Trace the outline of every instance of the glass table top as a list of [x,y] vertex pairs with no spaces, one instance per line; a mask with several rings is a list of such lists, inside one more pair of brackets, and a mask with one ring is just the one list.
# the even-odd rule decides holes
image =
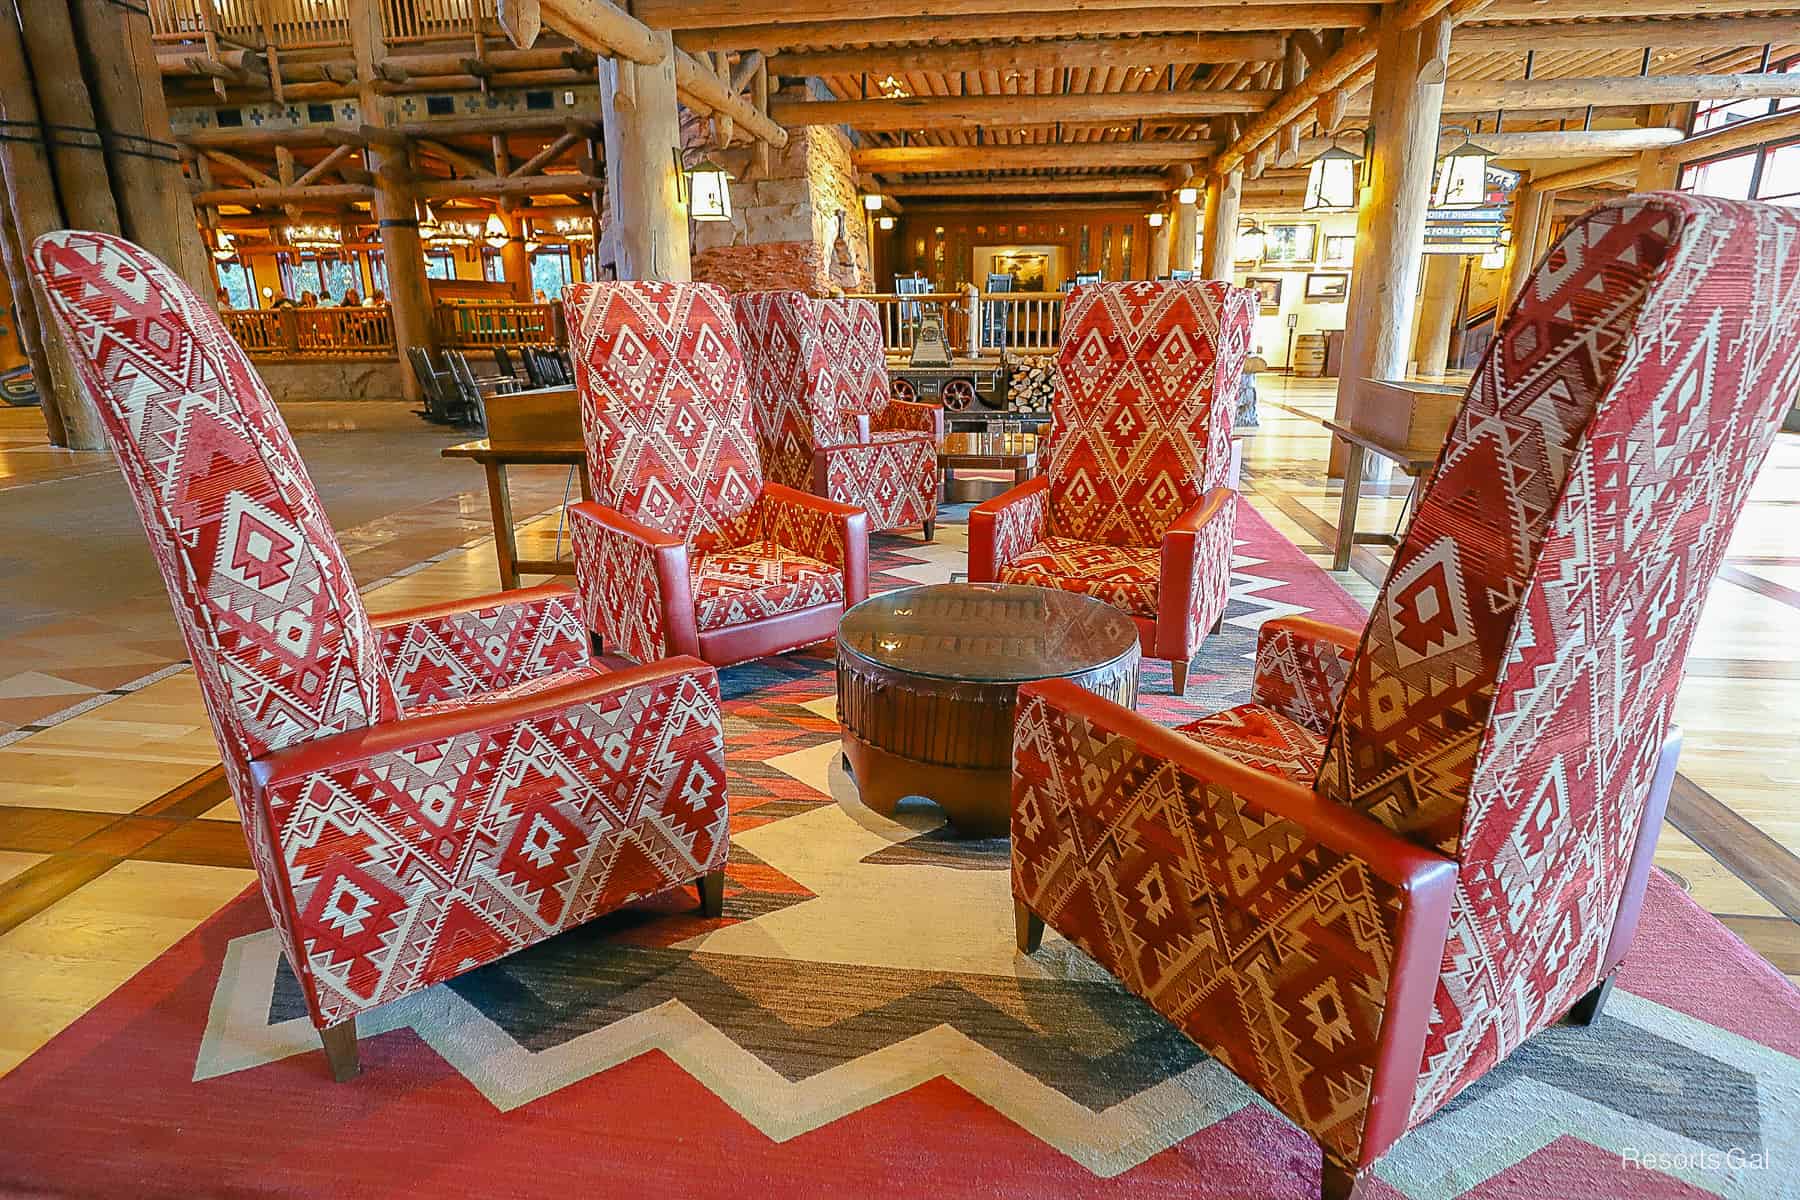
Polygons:
[[891,670],[942,679],[992,683],[1022,682],[1080,674],[1120,659],[1139,641],[1138,628],[1126,614],[1099,600],[1071,593],[1023,585],[956,583],[923,585],[895,590],[862,601],[845,613],[838,630],[839,649]]

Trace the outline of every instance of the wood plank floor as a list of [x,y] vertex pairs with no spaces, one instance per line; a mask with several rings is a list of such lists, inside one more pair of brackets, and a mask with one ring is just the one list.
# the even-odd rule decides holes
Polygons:
[[[140,595],[96,595],[90,610],[66,612],[0,643],[0,923],[0,1009],[12,1018],[0,1032],[0,1074],[12,1068],[253,881],[197,691],[160,589]],[[1677,712],[1687,732],[1682,781],[1660,843],[1658,862],[1778,968],[1799,979],[1800,820],[1791,800],[1800,776],[1800,628],[1800,546],[1787,532],[1800,491],[1800,436],[1784,435],[1758,486],[1700,630]],[[479,478],[471,467],[467,489],[340,530],[373,611],[493,591],[497,582]],[[1246,444],[1245,492],[1261,512],[1325,568],[1339,495],[1324,473],[1332,382],[1264,378],[1263,428]],[[0,491],[108,475],[105,457],[49,450],[34,415],[0,411]],[[562,471],[539,470],[514,477],[518,512],[542,514],[521,534],[521,550],[536,558],[568,553],[555,516],[568,479]],[[1387,550],[1360,546],[1342,583],[1364,603],[1371,599],[1386,568]],[[1403,489],[1365,488],[1364,528],[1399,519]],[[342,405],[321,419],[354,426],[369,406]],[[420,436],[418,454],[433,457],[441,440]],[[371,450],[367,470],[391,470],[391,463]]]

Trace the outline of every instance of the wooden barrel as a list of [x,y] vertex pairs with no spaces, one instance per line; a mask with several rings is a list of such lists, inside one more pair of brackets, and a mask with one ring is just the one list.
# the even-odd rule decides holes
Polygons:
[[1298,335],[1295,342],[1294,361],[1294,373],[1299,376],[1312,377],[1319,377],[1324,374],[1327,342],[1326,336],[1321,333],[1307,333]]

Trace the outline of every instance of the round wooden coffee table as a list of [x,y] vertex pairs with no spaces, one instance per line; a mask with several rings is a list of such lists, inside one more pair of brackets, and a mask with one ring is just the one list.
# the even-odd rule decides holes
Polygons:
[[1023,585],[957,583],[918,586],[884,593],[857,604],[843,616],[838,633],[838,709],[844,749],[864,803],[877,812],[891,814],[902,797],[917,795],[936,801],[959,833],[976,837],[1004,836],[1009,831],[1013,717],[1020,683],[1060,677],[1129,707],[1135,704],[1140,653],[1137,626],[1120,610],[1090,597]]

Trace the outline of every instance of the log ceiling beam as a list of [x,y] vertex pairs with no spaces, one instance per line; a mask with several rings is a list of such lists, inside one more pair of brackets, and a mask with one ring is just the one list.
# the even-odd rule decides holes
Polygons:
[[1762,144],[1800,135],[1800,109],[1737,123],[1686,138],[1659,151],[1659,157],[1666,163],[1677,165]]
[[556,160],[577,144],[586,140],[586,134],[572,131],[567,131],[537,153],[509,172],[511,176],[529,176],[539,174],[543,168]]
[[922,96],[891,99],[832,101],[772,99],[770,116],[785,126],[845,125],[859,129],[888,130],[923,128],[963,128],[1065,124],[1104,124],[1116,122],[1176,120],[1222,113],[1255,113],[1270,104],[1277,92],[1220,90],[1180,92],[1157,91],[1114,94],[950,96]]
[[372,199],[373,188],[348,184],[329,185],[285,186],[213,189],[196,192],[192,198],[196,206],[211,206],[225,204],[253,207],[328,201],[368,201]]
[[1275,32],[1151,34],[1129,39],[1078,38],[985,45],[927,45],[780,54],[767,59],[771,73],[784,76],[818,76],[887,73],[1033,70],[1048,68],[1154,67],[1174,63],[1206,63],[1274,60],[1282,55],[1283,39]]
[[[1705,18],[1621,21],[1608,23],[1573,23],[1459,26],[1453,37],[1453,52],[1485,53],[1499,51],[1542,50],[1552,45],[1559,50],[1635,49],[1720,46],[1725,47],[1749,47],[1800,39],[1794,17],[1725,16]],[[1480,16],[1484,21],[1492,15],[1491,9]]]
[[294,186],[306,186],[318,181],[325,174],[336,169],[341,169],[347,159],[356,151],[356,147],[349,145],[340,145],[332,149],[325,157],[308,169],[294,181]]
[[761,23],[677,33],[677,44],[690,51],[725,49],[776,51],[848,43],[1013,40],[1024,31],[1041,38],[1084,38],[1132,34],[1210,33],[1285,30],[1298,26],[1313,28],[1359,28],[1376,20],[1375,5],[1347,3],[1302,3],[1283,6],[1136,8],[1099,10],[1070,6],[1040,13],[1023,25],[1017,15],[929,16],[900,19],[854,20],[855,12],[841,13],[836,20],[786,24]]
[[1748,13],[1786,10],[1793,7],[1793,0],[1551,0],[1495,0],[1483,13],[1483,19],[1492,21],[1515,20],[1539,20],[1549,17],[1592,19],[1616,18],[1677,17],[1691,18],[1697,15],[1714,14],[1738,16]]
[[1561,191],[1586,187],[1605,182],[1631,181],[1637,170],[1636,156],[1605,161],[1550,174],[1532,177],[1530,181],[1532,188],[1539,192]]
[[[1452,80],[1445,85],[1444,108],[1463,112],[1494,109],[1529,110],[1585,106],[1630,106],[1682,103],[1692,101],[1800,97],[1800,74],[1742,73],[1701,75],[1543,78],[1528,80]],[[1793,34],[1800,38],[1800,27]]]
[[604,189],[604,179],[584,174],[559,174],[527,177],[483,178],[420,181],[414,182],[413,189],[418,198],[426,200],[494,196],[528,196],[546,194],[562,194],[580,196]]
[[924,181],[916,180],[891,184],[881,189],[885,195],[904,196],[992,196],[997,198],[1024,195],[1083,195],[1161,193],[1167,190],[1167,182],[1162,175],[1133,175],[1108,177],[1026,178],[998,178],[987,180]]
[[483,161],[434,139],[417,137],[413,140],[421,152],[437,158],[472,178],[492,178],[497,174],[492,163]]
[[280,181],[273,175],[227,152],[217,149],[208,149],[200,151],[207,159],[234,172],[255,186],[277,187],[281,186]]
[[[847,9],[840,0],[785,0],[773,6],[764,0],[633,0],[635,15],[650,26],[681,31],[725,28],[756,24],[805,24],[834,21],[848,25],[860,20],[905,20],[928,16],[960,17],[1010,16],[1018,34],[1030,33],[1038,20],[1067,6],[1047,0],[865,0]],[[1281,5],[1286,0],[1081,0],[1080,8],[1094,12],[1256,7]],[[861,40],[846,34],[840,41]]]
[[1172,142],[1111,142],[1047,144],[865,148],[853,151],[853,162],[860,171],[887,174],[910,174],[996,170],[1127,167],[1154,168],[1174,163],[1192,163],[1207,158],[1218,150],[1217,143],[1196,141]]

